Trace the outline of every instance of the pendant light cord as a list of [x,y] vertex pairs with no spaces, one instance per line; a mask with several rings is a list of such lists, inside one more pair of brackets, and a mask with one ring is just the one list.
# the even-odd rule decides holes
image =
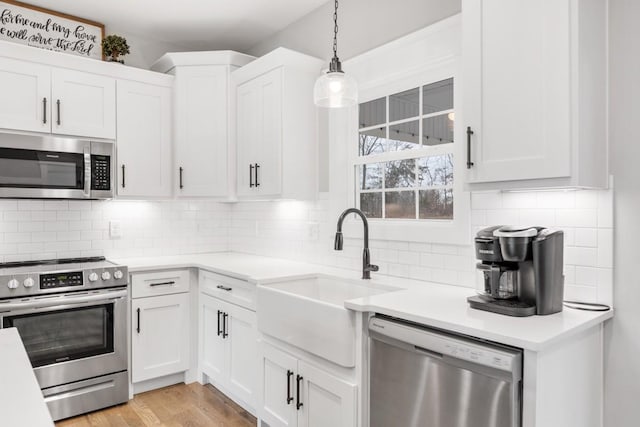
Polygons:
[[338,23],[338,17],[337,13],[338,9],[338,0],[335,0],[335,5],[333,17],[334,21],[334,31],[333,48],[334,58],[337,58],[337,45]]

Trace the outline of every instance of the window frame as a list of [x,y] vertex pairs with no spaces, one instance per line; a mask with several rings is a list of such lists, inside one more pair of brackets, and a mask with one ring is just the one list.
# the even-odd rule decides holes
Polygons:
[[[425,83],[409,89],[418,91],[418,112],[416,116],[391,121],[391,98],[399,92],[385,95],[385,121],[376,125],[361,127],[358,122],[358,153],[354,161],[354,176],[356,180],[354,184],[354,203],[357,208],[361,208],[361,194],[369,193],[382,195],[382,217],[370,217],[372,221],[388,220],[417,221],[423,222],[428,221],[450,221],[454,219],[420,218],[420,191],[437,190],[454,190],[455,180],[455,169],[453,183],[433,186],[420,185],[419,174],[419,164],[421,159],[449,154],[454,155],[455,145],[455,130],[454,134],[454,142],[438,144],[431,146],[427,146],[420,143],[418,147],[405,150],[393,151],[360,156],[360,145],[363,132],[385,128],[385,139],[392,142],[391,128],[400,124],[418,122],[418,135],[422,137],[424,130],[424,120],[435,117],[447,116],[455,111],[455,97],[457,81],[452,76],[439,81]],[[432,84],[452,79],[454,88],[453,94],[454,100],[452,108],[440,110],[436,112],[425,114],[423,110],[424,102],[424,88]],[[385,167],[387,163],[405,160],[415,160],[414,171],[415,184],[410,187],[394,187],[390,188],[386,186],[386,172]],[[385,201],[389,193],[414,191],[415,213],[414,218],[387,218],[386,213]],[[373,189],[360,189],[359,168],[367,164],[382,165],[382,187]],[[455,208],[455,194],[454,196],[454,210]],[[454,118],[454,129],[456,121]]]
[[[464,190],[464,183],[466,175],[464,160],[464,141],[462,106],[462,90],[460,67],[460,57],[456,55],[446,60],[390,75],[387,79],[378,79],[370,83],[360,81],[359,104],[451,78],[454,80],[454,99],[453,110],[455,114],[454,127],[454,142],[452,148],[445,144],[395,152],[385,153],[373,156],[367,156],[369,161],[374,158],[382,162],[412,158],[418,158],[447,153],[453,153],[454,165],[454,180],[453,189],[454,201],[453,220],[435,219],[401,219],[389,218],[379,219],[373,218],[369,219],[371,238],[373,239],[429,243],[456,244],[460,245],[468,244],[470,236],[470,193]],[[357,195],[358,179],[355,167],[364,163],[378,163],[363,160],[359,155],[359,124],[358,107],[351,109],[349,122],[348,170],[347,178],[349,206],[360,206]],[[357,238],[361,232],[351,218],[344,230],[346,237]],[[389,112],[387,107],[386,115],[388,120]],[[421,123],[424,115],[419,117]],[[448,113],[439,112],[435,115]],[[386,126],[392,125],[387,121]]]

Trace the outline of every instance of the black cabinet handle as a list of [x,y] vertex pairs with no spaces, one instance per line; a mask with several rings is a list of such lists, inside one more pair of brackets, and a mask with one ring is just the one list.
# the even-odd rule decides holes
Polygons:
[[121,167],[122,171],[122,188],[125,188],[125,166],[123,163]]
[[224,339],[228,337],[228,333],[227,324],[228,315],[225,311],[225,313],[223,313],[223,330],[222,334],[223,338]]
[[141,330],[140,327],[140,312],[141,312],[140,308],[137,308],[137,326],[136,330],[138,334],[139,334]]
[[294,374],[292,370],[287,370],[287,399],[286,401],[288,406],[294,400],[292,396],[291,395],[291,378]]
[[260,167],[261,166],[257,163],[255,163],[255,186],[257,187],[261,186],[260,185],[258,177],[258,171]]
[[149,284],[150,287],[163,286],[175,285],[175,281],[168,281],[166,282],[161,282],[153,283]]
[[217,285],[216,288],[221,290],[228,291],[228,292],[232,291],[232,288],[230,287],[226,287],[222,285]]
[[299,410],[303,407],[303,402],[302,404],[300,394],[301,392],[301,383],[303,379],[303,377],[299,375],[297,375],[296,380],[296,409]]
[[474,164],[471,160],[471,137],[474,133],[471,128],[472,127],[467,127],[467,132],[466,130],[467,136],[467,169],[471,169],[471,167],[475,165]]
[[43,98],[43,124],[46,124],[47,122],[47,98]]
[[222,333],[222,331],[220,327],[220,317],[223,312],[219,310],[217,312],[217,336],[220,336]]
[[61,111],[60,104],[61,106],[61,101],[58,99],[56,103],[57,105],[57,125],[60,126],[61,124]]
[[253,180],[253,170],[254,166],[251,164],[249,165],[250,169],[250,174],[249,172],[250,180],[250,187],[251,189],[254,185]]
[[183,189],[183,167],[179,167],[179,188],[182,189]]

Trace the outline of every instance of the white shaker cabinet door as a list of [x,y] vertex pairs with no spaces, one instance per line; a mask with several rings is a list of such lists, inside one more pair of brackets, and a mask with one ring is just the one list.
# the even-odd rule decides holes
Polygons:
[[53,68],[52,73],[52,133],[92,138],[116,139],[116,84],[115,79],[103,76],[65,69]]
[[2,102],[0,102],[0,128],[24,131],[51,132],[51,77],[50,68],[36,64],[4,58],[0,58],[0,94],[2,94]]
[[258,368],[256,356],[257,352],[257,342],[256,313],[232,304],[227,304],[226,308],[227,318],[228,365],[228,385],[230,392],[254,408],[256,403],[256,387],[258,382],[257,377]]
[[226,304],[219,300],[208,295],[200,293],[200,352],[201,368],[204,374],[208,376],[213,383],[222,384],[226,383],[227,373],[226,363],[227,345],[225,340],[224,325],[224,310]]
[[117,81],[117,157],[118,195],[123,196],[158,197],[167,197],[171,195],[171,89],[169,88],[128,81]]
[[570,0],[549,0],[535,1],[513,0],[463,0],[464,115],[465,127],[471,127],[469,161],[473,162],[466,179],[470,183],[567,177],[571,175],[571,146],[572,140],[571,117],[571,49]]
[[279,196],[281,192],[282,162],[283,114],[282,68],[277,68],[237,87],[237,150],[238,196]]
[[296,381],[297,359],[290,355],[262,341],[259,352],[261,377],[259,395],[258,414],[260,419],[264,420],[270,427],[292,427],[298,424],[295,396],[296,388]]
[[177,141],[175,149],[176,157],[175,161],[176,195],[186,197],[229,197],[228,170],[229,166],[228,95],[228,66],[187,66],[176,70],[176,131]]
[[132,382],[134,383],[185,371],[189,368],[189,293],[169,295],[136,299],[132,300]]
[[350,427],[356,425],[356,393],[357,387],[303,361],[298,361],[298,372],[301,390],[300,389],[302,407],[301,405],[298,415],[298,427],[323,427],[327,426],[338,427]]

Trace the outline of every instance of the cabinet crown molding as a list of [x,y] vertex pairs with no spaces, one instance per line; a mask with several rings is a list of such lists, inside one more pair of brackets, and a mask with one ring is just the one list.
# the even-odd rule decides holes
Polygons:
[[154,71],[164,73],[169,73],[174,67],[184,66],[227,65],[241,67],[249,63],[255,59],[253,56],[230,50],[223,50],[219,51],[207,51],[185,52],[171,52],[167,53],[157,60],[150,68]]

